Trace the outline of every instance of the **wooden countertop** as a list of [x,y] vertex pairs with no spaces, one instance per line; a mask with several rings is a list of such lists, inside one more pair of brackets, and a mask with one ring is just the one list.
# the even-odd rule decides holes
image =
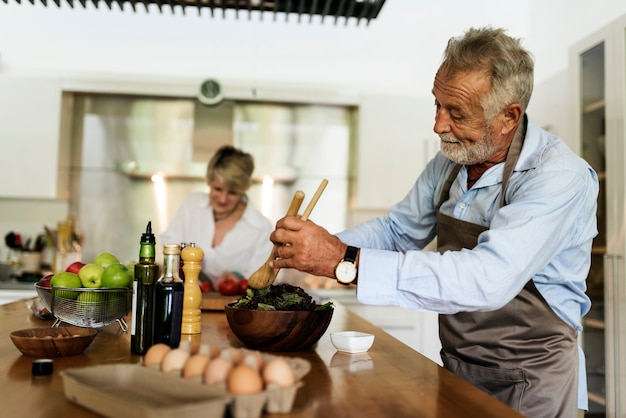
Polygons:
[[[517,417],[521,415],[452,374],[380,329],[336,303],[333,319],[326,333],[314,347],[306,351],[284,354],[304,358],[311,362],[312,370],[304,377],[304,386],[299,389],[290,417],[462,417],[466,418]],[[129,342],[130,335],[121,331],[117,322],[102,328],[91,346],[82,355],[54,359],[54,372],[52,376],[38,377],[31,375],[33,358],[23,356],[12,344],[9,333],[19,329],[50,326],[53,321],[36,319],[23,300],[0,306],[0,329],[3,336],[0,343],[0,401],[2,416],[55,417],[93,417],[94,413],[67,400],[63,393],[62,380],[59,374],[63,369],[113,363],[130,364],[139,363],[142,357],[130,355]],[[242,343],[232,334],[223,312],[202,312],[203,331],[199,337],[202,341],[221,347],[243,347]],[[354,355],[338,353],[330,342],[330,331],[354,330],[376,334],[374,345],[367,353]],[[285,414],[263,414],[264,417],[285,417]]]

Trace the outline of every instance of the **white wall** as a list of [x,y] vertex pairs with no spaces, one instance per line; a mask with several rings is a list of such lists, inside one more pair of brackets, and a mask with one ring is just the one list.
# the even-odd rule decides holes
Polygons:
[[115,2],[110,10],[102,4],[97,10],[88,2],[86,10],[78,5],[72,10],[63,0],[59,9],[52,1],[46,9],[38,0],[35,5],[9,0],[9,5],[0,2],[0,71],[61,71],[153,75],[190,76],[228,78],[248,80],[327,84],[339,86],[357,85],[390,93],[430,95],[432,78],[448,38],[457,35],[469,26],[490,24],[510,28],[512,35],[526,37],[528,29],[528,0],[517,2],[516,7],[494,0],[450,0],[444,7],[430,2],[410,0],[387,0],[378,18],[366,26],[362,23],[358,28],[352,19],[345,27],[343,19],[336,26],[333,19],[299,23],[293,16],[286,23],[284,14],[273,21],[273,15],[265,15],[262,22],[256,13],[249,20],[246,13],[240,13],[238,20],[231,11],[224,20],[219,13],[214,19],[205,9],[201,18],[192,7],[184,17],[179,8],[174,15],[167,6],[160,15],[156,5],[152,5],[148,14],[141,5],[135,13],[127,6],[123,13]]
[[574,137],[573,114],[573,101],[572,90],[576,84],[568,71],[569,48],[618,17],[626,13],[626,2],[611,0],[553,0],[549,1],[539,0],[530,0],[530,41],[529,46],[535,57],[535,90],[529,108],[530,117],[541,126],[547,127],[566,141],[574,149],[579,149]]

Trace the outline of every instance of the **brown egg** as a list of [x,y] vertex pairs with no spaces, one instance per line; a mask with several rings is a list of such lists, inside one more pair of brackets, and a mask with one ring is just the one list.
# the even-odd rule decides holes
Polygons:
[[150,347],[144,356],[143,361],[143,365],[146,367],[150,367],[154,365],[160,365],[162,361],[165,356],[171,349],[169,345],[161,343],[159,343]]
[[188,379],[192,378],[196,376],[204,376],[207,367],[210,361],[209,355],[201,353],[197,353],[189,357],[184,366],[182,372],[182,376]]
[[215,346],[211,345],[208,345],[209,349],[209,354],[212,359],[218,357],[220,354],[220,349]]
[[201,344],[200,343],[195,341],[191,341],[190,343],[189,341],[189,350],[192,355],[196,354],[199,352]]
[[204,376],[204,384],[209,385],[221,382],[225,382],[229,374],[233,367],[233,363],[229,359],[219,356],[210,361],[205,371]]
[[284,358],[274,358],[266,363],[262,371],[263,380],[268,384],[275,384],[281,387],[289,387],[294,385],[296,378],[292,367]]
[[166,354],[161,363],[161,371],[166,373],[178,371],[178,372],[182,371],[187,360],[190,356],[190,352],[180,348],[170,350],[167,354]]
[[260,374],[253,368],[245,364],[239,364],[233,368],[228,377],[227,384],[228,391],[233,394],[253,394],[261,392],[263,389],[263,381]]

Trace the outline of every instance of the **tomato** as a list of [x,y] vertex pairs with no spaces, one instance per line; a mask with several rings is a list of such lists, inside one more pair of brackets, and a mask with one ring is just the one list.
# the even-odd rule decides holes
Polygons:
[[211,284],[212,283],[208,281],[204,281],[199,284],[199,286],[202,292],[210,292],[212,287]]
[[218,286],[218,292],[223,295],[228,296],[238,295],[239,287],[238,282],[232,279],[228,278],[221,281]]
[[248,280],[246,279],[240,279],[238,283],[238,291],[240,295],[245,295],[248,287]]

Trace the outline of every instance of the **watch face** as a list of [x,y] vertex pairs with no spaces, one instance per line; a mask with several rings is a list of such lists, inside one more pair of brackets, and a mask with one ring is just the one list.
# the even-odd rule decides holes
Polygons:
[[341,261],[337,266],[335,272],[338,281],[342,283],[351,283],[356,277],[357,270],[355,265],[351,262],[345,261]]

